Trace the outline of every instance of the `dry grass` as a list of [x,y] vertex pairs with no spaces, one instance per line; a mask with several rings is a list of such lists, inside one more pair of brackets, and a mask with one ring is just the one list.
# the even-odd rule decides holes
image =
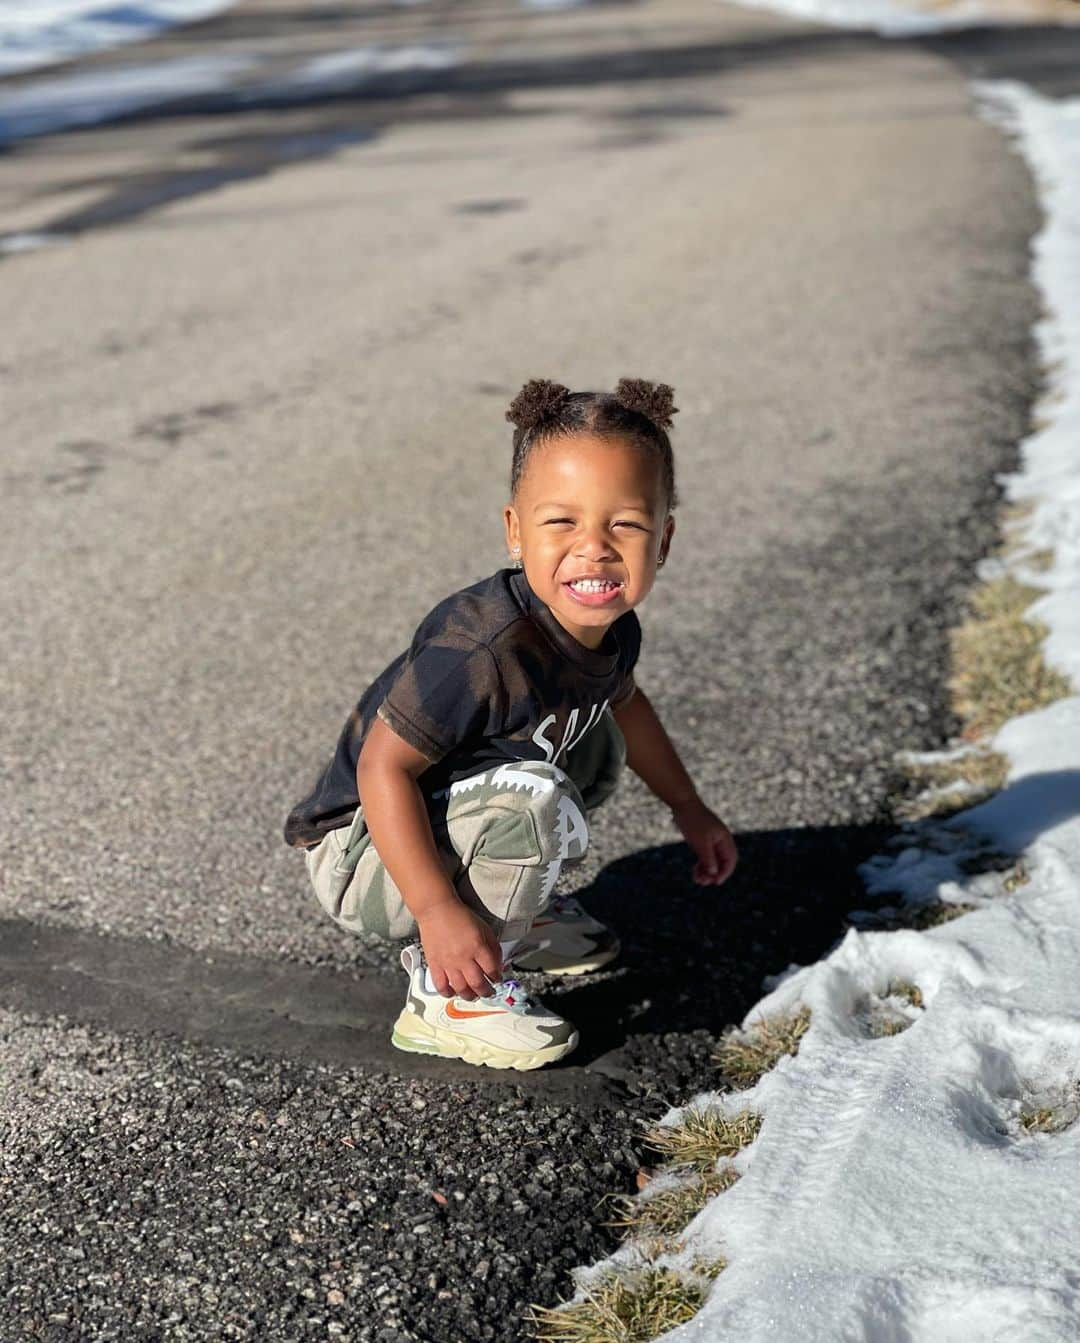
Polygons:
[[911,1006],[920,1009],[924,1008],[924,999],[921,989],[912,982],[901,980],[890,980],[884,997],[895,997],[904,999]]
[[908,981],[892,980],[881,997],[870,1001],[862,1014],[866,1032],[872,1038],[883,1038],[897,1035],[908,1029],[913,1023],[913,1019],[897,1010],[888,1000],[901,999],[911,1007],[922,1010],[924,1006],[923,994],[918,986]]
[[726,1166],[716,1170],[698,1171],[690,1178],[640,1196],[621,1196],[616,1199],[616,1213],[608,1224],[621,1229],[624,1235],[671,1237],[682,1231],[710,1200],[730,1188],[739,1177],[732,1167]]
[[1045,706],[1070,694],[1069,680],[1045,664],[1041,647],[1048,631],[1040,622],[1025,620],[1024,613],[1041,592],[1008,575],[977,587],[972,599],[973,614],[950,635],[954,671],[950,683],[955,709],[965,721],[963,736],[970,741],[994,732],[1013,717]]
[[1024,1107],[1019,1114],[1019,1124],[1025,1133],[1053,1131],[1055,1112],[1052,1107]]
[[797,1054],[801,1039],[810,1025],[810,1011],[803,1007],[796,1014],[765,1019],[755,1023],[745,1031],[734,1029],[725,1032],[713,1056],[726,1077],[737,1090],[752,1086],[783,1057]]
[[[547,1343],[646,1343],[694,1317],[704,1300],[707,1290],[703,1284],[685,1278],[668,1268],[651,1266],[629,1275],[608,1271],[587,1288],[581,1301],[555,1308],[531,1307],[529,1323],[535,1331],[533,1336]],[[702,1266],[704,1277],[713,1277],[724,1268],[723,1260]]]
[[1044,1095],[1040,1104],[1031,1098],[1022,1104],[1017,1121],[1022,1131],[1027,1134],[1039,1133],[1050,1134],[1060,1133],[1073,1126],[1080,1117],[1080,1086],[1074,1084],[1071,1088],[1057,1099],[1051,1100]]
[[1001,508],[1000,513],[1003,528],[1009,530],[1021,527],[1031,521],[1035,511],[1034,501],[1024,500],[1005,503]]
[[938,901],[920,906],[912,911],[904,926],[920,931],[945,924],[977,909],[978,905],[962,902],[942,902]]
[[718,1110],[688,1107],[678,1125],[653,1127],[646,1136],[646,1142],[673,1166],[687,1166],[702,1171],[712,1171],[722,1158],[731,1158],[755,1140],[761,1125],[761,1116],[747,1110],[731,1117]]
[[1008,769],[1008,759],[1000,753],[982,748],[951,759],[929,762],[901,762],[901,767],[906,777],[908,792],[893,805],[894,814],[899,820],[912,821],[932,816],[941,817],[954,814],[985,800],[1004,785]]
[[1006,892],[1011,894],[1021,887],[1028,884],[1031,879],[1030,874],[1022,862],[1018,862],[1003,880],[1003,886]]
[[928,903],[911,906],[898,905],[890,911],[862,911],[863,916],[857,922],[849,918],[848,925],[863,930],[869,927],[876,931],[890,931],[898,929],[909,929],[921,931],[944,924],[975,910],[979,907],[973,903],[932,901]]
[[869,1017],[867,1025],[867,1034],[872,1038],[885,1038],[897,1035],[908,1029],[912,1023],[908,1019],[888,1015],[884,1013],[875,1013]]

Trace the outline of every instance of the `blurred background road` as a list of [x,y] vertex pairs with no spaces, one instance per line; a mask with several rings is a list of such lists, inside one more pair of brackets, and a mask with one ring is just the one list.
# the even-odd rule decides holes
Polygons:
[[[1035,382],[1026,246],[1037,221],[1029,180],[999,132],[974,115],[965,74],[1022,62],[1049,86],[1072,79],[1068,41],[1038,29],[1009,46],[983,33],[901,44],[688,0],[535,9],[492,0],[363,6],[260,0],[160,38],[0,83],[0,392],[4,410],[0,582],[5,641],[0,906],[0,1332],[5,1336],[486,1340],[521,1336],[523,1306],[570,1291],[569,1269],[613,1244],[601,1197],[632,1187],[642,1120],[711,1083],[710,1043],[759,996],[762,976],[820,955],[860,897],[853,868],[889,835],[893,752],[945,740],[945,633],[995,532],[996,473],[1011,466]],[[644,607],[641,677],[703,794],[737,832],[743,863],[722,892],[701,892],[665,810],[632,778],[596,817],[589,856],[573,882],[625,939],[622,963],[585,983],[530,982],[582,1028],[568,1067],[516,1078],[394,1054],[385,1039],[405,985],[393,949],[342,936],[320,915],[280,825],[329,753],[348,709],[438,598],[499,568],[511,443],[503,412],[525,378],[541,376],[592,389],[635,375],[674,384],[680,509],[671,559]]]

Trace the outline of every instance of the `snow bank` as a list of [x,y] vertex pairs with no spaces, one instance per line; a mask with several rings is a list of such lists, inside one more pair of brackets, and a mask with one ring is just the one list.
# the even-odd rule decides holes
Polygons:
[[0,92],[0,144],[62,128],[92,125],[177,99],[215,92],[228,86],[254,64],[252,57],[212,54],[54,76]]
[[135,3],[111,3],[107,0],[4,0],[0,5],[0,77],[67,60],[98,50],[151,37],[176,24],[203,19],[229,7],[236,0],[139,0]]
[[[1080,1110],[1080,707],[1079,695],[1006,723],[991,744],[1011,761],[1006,787],[994,798],[949,820],[914,825],[905,848],[866,864],[867,885],[909,902],[935,897],[977,905],[976,912],[923,933],[851,931],[821,963],[782,974],[746,1021],[809,1006],[813,1016],[797,1057],[785,1059],[748,1093],[699,1096],[695,1104],[754,1109],[765,1117],[757,1142],[739,1158],[744,1178],[705,1207],[688,1229],[683,1260],[720,1256],[729,1261],[697,1318],[665,1336],[669,1343],[737,1338],[743,1343],[866,1341],[876,1343],[1036,1343],[1080,1338],[1080,1122],[1057,1132],[1028,1131],[1021,1117],[1045,1106],[1073,1119]],[[1004,481],[1008,496],[1035,506],[1025,537],[1026,551],[1054,547],[1054,566],[1038,580],[1048,590],[1034,610],[1049,625],[1048,659],[1080,685],[1080,100],[1052,102],[1014,83],[978,86],[991,115],[1014,131],[1040,185],[1047,220],[1034,248],[1034,274],[1049,313],[1037,332],[1050,372],[1050,388],[1037,412],[1044,426],[1022,445],[1022,469]],[[1022,856],[1017,885],[998,870],[965,877],[965,861],[989,845]],[[898,1035],[876,1036],[871,1022],[883,1009],[912,1023]],[[888,995],[898,980],[919,986],[921,1007]],[[1007,563],[1023,569],[1024,551]]]
[[269,101],[287,102],[347,93],[386,73],[449,68],[462,60],[463,43],[446,40],[393,46],[377,44],[323,54],[265,80],[258,76],[263,61],[258,55],[217,53],[136,64],[117,64],[38,79],[0,91],[0,146],[20,139],[61,130],[100,123],[167,104],[178,99],[210,94],[226,95],[236,106]]
[[869,29],[886,36],[909,36],[940,31],[947,28],[968,26],[979,21],[979,7],[973,3],[959,3],[946,10],[938,8],[932,12],[922,13],[885,0],[737,0],[744,7],[778,10],[807,19],[846,28]]
[[1058,23],[1077,21],[1068,5],[1056,6],[1043,0],[913,0],[914,8],[886,0],[736,0],[744,7],[778,10],[810,20],[844,28],[868,29],[886,37],[903,37],[987,24],[1020,25],[1035,22]]

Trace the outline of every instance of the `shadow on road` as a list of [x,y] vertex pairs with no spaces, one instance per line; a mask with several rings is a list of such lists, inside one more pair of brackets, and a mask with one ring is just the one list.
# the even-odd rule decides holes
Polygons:
[[1047,26],[973,27],[918,40],[920,46],[954,62],[971,78],[990,80],[1008,79],[1025,82],[1044,96],[1058,98],[1080,93],[1080,27]]
[[[50,220],[43,231],[62,238],[135,219],[171,203],[269,174],[292,164],[329,157],[344,148],[376,139],[392,126],[433,121],[545,117],[550,109],[514,104],[522,92],[620,84],[660,89],[671,82],[757,66],[783,66],[822,55],[852,55],[891,41],[865,32],[812,31],[753,36],[743,40],[555,54],[541,58],[467,62],[447,68],[366,72],[351,86],[310,87],[266,77],[211,93],[171,100],[114,118],[113,124],[156,124],[221,117],[222,131],[159,144],[163,165],[150,171],[95,173],[52,184],[40,195],[98,188],[100,197]],[[1075,93],[1080,83],[1080,29],[1049,26],[1007,29],[973,28],[917,40],[918,44],[959,65],[971,78],[1023,80],[1051,97]],[[597,124],[597,139],[581,146],[586,150],[627,149],[655,143],[679,120],[730,116],[730,109],[712,100],[661,94],[593,120],[623,124],[620,132]],[[185,29],[185,40],[221,43],[279,37],[293,27],[316,30],[355,27],[357,15],[344,5],[261,14],[244,12]],[[19,132],[0,112],[0,155],[22,153],[19,143],[4,145]],[[455,12],[447,21],[459,28],[464,15]],[[379,12],[403,14],[401,6],[390,5]],[[567,112],[563,103],[549,111]]]
[[665,1073],[678,1046],[671,1036],[708,1035],[686,1051],[684,1085],[716,1083],[704,1049],[726,1025],[739,1022],[762,993],[762,980],[794,963],[809,964],[825,953],[845,930],[847,913],[867,903],[855,867],[882,848],[894,829],[883,824],[760,831],[737,835],[740,859],[736,872],[721,888],[695,885],[689,875],[693,860],[686,844],[670,844],[633,853],[607,866],[589,888],[574,893],[594,915],[617,928],[624,944],[618,970],[603,979],[575,981],[557,999],[547,996],[580,1027],[582,1039],[573,1059],[578,1067],[598,1061],[605,1070],[614,1060],[603,1057],[617,1051],[618,1074],[650,1072],[649,1055],[662,1049]]
[[19,920],[0,921],[0,1001],[19,1011],[57,1012],[126,1033],[169,1035],[263,1057],[281,1056],[448,1081],[459,1077],[493,1085],[515,1084],[553,1097],[562,1091],[598,1105],[613,1097],[607,1081],[646,1091],[662,1053],[665,1085],[716,1082],[708,1056],[716,1036],[727,1024],[738,1021],[759,996],[764,975],[820,957],[843,931],[845,914],[864,902],[854,865],[882,847],[888,828],[865,826],[762,832],[739,837],[741,867],[723,888],[697,887],[688,879],[689,855],[685,845],[667,845],[626,856],[606,868],[583,896],[591,912],[618,928],[625,949],[617,967],[592,979],[558,981],[534,974],[527,979],[581,1028],[581,1044],[565,1065],[533,1074],[510,1074],[400,1053],[388,1045],[389,1026],[402,1005],[403,980],[390,947],[385,971],[342,971],[215,952],[211,957],[172,944],[121,938],[73,928],[44,927]]
[[[730,116],[730,109],[710,99],[687,99],[664,87],[683,80],[761,65],[783,66],[824,52],[855,53],[884,41],[868,34],[812,32],[754,36],[746,40],[646,46],[491,61],[473,60],[445,68],[414,68],[364,72],[351,84],[310,85],[281,79],[282,71],[266,67],[257,77],[207,93],[171,98],[126,113],[118,110],[108,125],[145,127],[146,147],[154,163],[153,171],[83,172],[78,179],[53,182],[38,195],[99,189],[99,198],[47,221],[37,231],[65,237],[135,219],[163,205],[215,190],[232,182],[259,177],[293,163],[326,157],[349,145],[377,138],[393,126],[453,120],[530,119],[573,111],[562,101],[549,109],[517,102],[521,94],[546,90],[556,92],[609,85],[639,86],[645,96],[632,106],[591,118],[597,135],[580,143],[582,153],[652,145],[680,120]],[[0,104],[0,156],[12,158],[32,152],[40,140],[22,138],[20,116],[35,117],[36,112],[5,111]],[[109,154],[108,143],[90,138],[103,132],[99,124],[62,132],[80,137],[83,162],[92,164],[95,144]],[[195,27],[205,41],[227,42],[236,16]],[[181,127],[196,120],[221,119],[221,130],[209,137],[204,123],[189,136]],[[170,48],[166,41],[149,49],[157,60],[167,57]]]

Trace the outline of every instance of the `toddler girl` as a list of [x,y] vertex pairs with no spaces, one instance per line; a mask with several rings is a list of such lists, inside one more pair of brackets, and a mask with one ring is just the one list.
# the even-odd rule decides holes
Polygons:
[[397,1048],[501,1068],[534,1069],[569,1054],[579,1039],[574,1026],[524,993],[506,967],[573,975],[599,968],[618,955],[617,937],[573,900],[552,895],[560,870],[584,857],[588,841],[587,813],[608,798],[627,763],[662,801],[697,858],[693,880],[718,886],[736,866],[736,846],[725,824],[703,803],[633,672],[642,634],[634,608],[646,598],[671,546],[676,498],[669,429],[675,409],[670,386],[623,378],[614,393],[576,392],[544,379],[527,382],[505,416],[515,425],[510,494],[503,516],[511,566],[444,598],[421,622],[411,643],[368,687],[344,726],[332,761],[286,822],[286,841],[304,849],[318,901],[343,928],[410,942],[400,954],[410,985],[391,1037]]

